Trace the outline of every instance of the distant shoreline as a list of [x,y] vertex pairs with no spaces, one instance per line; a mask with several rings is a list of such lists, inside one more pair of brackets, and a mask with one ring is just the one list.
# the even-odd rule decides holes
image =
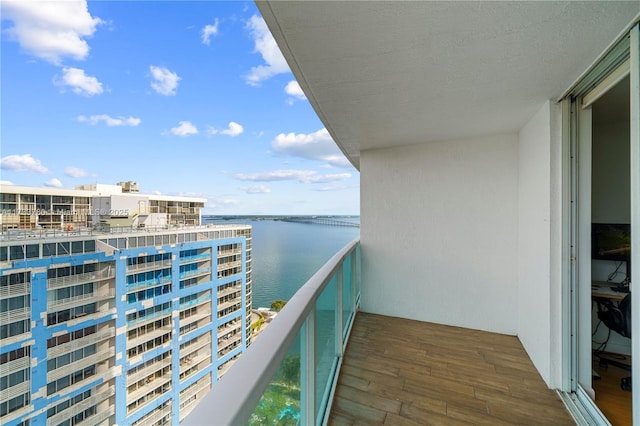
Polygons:
[[236,220],[240,219],[247,220],[272,220],[295,219],[324,218],[322,219],[341,218],[359,218],[361,215],[202,215],[203,219],[205,218],[209,219],[226,220]]

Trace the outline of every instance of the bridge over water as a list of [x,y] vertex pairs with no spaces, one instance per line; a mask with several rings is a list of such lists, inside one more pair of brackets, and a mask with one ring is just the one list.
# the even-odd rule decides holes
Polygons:
[[359,223],[336,219],[332,218],[322,217],[283,217],[278,219],[278,220],[287,222],[302,223],[314,224],[330,226],[336,226],[355,227],[359,228],[360,224]]

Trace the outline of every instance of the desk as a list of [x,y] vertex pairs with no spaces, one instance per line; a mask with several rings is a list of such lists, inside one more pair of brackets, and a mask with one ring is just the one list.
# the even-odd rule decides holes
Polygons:
[[592,297],[597,298],[607,299],[621,301],[628,293],[614,291],[613,288],[620,284],[606,282],[602,281],[592,281]]

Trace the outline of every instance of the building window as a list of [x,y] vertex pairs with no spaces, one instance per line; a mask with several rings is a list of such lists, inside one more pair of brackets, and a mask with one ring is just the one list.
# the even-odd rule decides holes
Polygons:
[[0,417],[4,416],[29,404],[30,402],[30,393],[26,393],[0,403]]
[[91,314],[96,313],[96,303],[92,303],[85,305],[81,306],[47,314],[47,325],[49,326],[64,322],[83,316]]
[[61,378],[53,382],[47,384],[47,397],[55,393],[72,385],[80,382],[96,374],[96,369],[95,365],[92,365],[67,376]]
[[30,320],[23,320],[8,324],[4,324],[0,325],[0,339],[4,339],[25,333],[30,330]]

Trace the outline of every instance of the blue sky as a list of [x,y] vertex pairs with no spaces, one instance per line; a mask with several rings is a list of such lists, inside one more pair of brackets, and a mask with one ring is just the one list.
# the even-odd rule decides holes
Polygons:
[[109,183],[130,180],[138,182],[142,192],[207,197],[205,214],[359,214],[359,174],[339,151],[303,95],[253,2],[175,2],[157,1],[62,2],[2,1],[1,77],[1,184],[71,188],[84,183]]

